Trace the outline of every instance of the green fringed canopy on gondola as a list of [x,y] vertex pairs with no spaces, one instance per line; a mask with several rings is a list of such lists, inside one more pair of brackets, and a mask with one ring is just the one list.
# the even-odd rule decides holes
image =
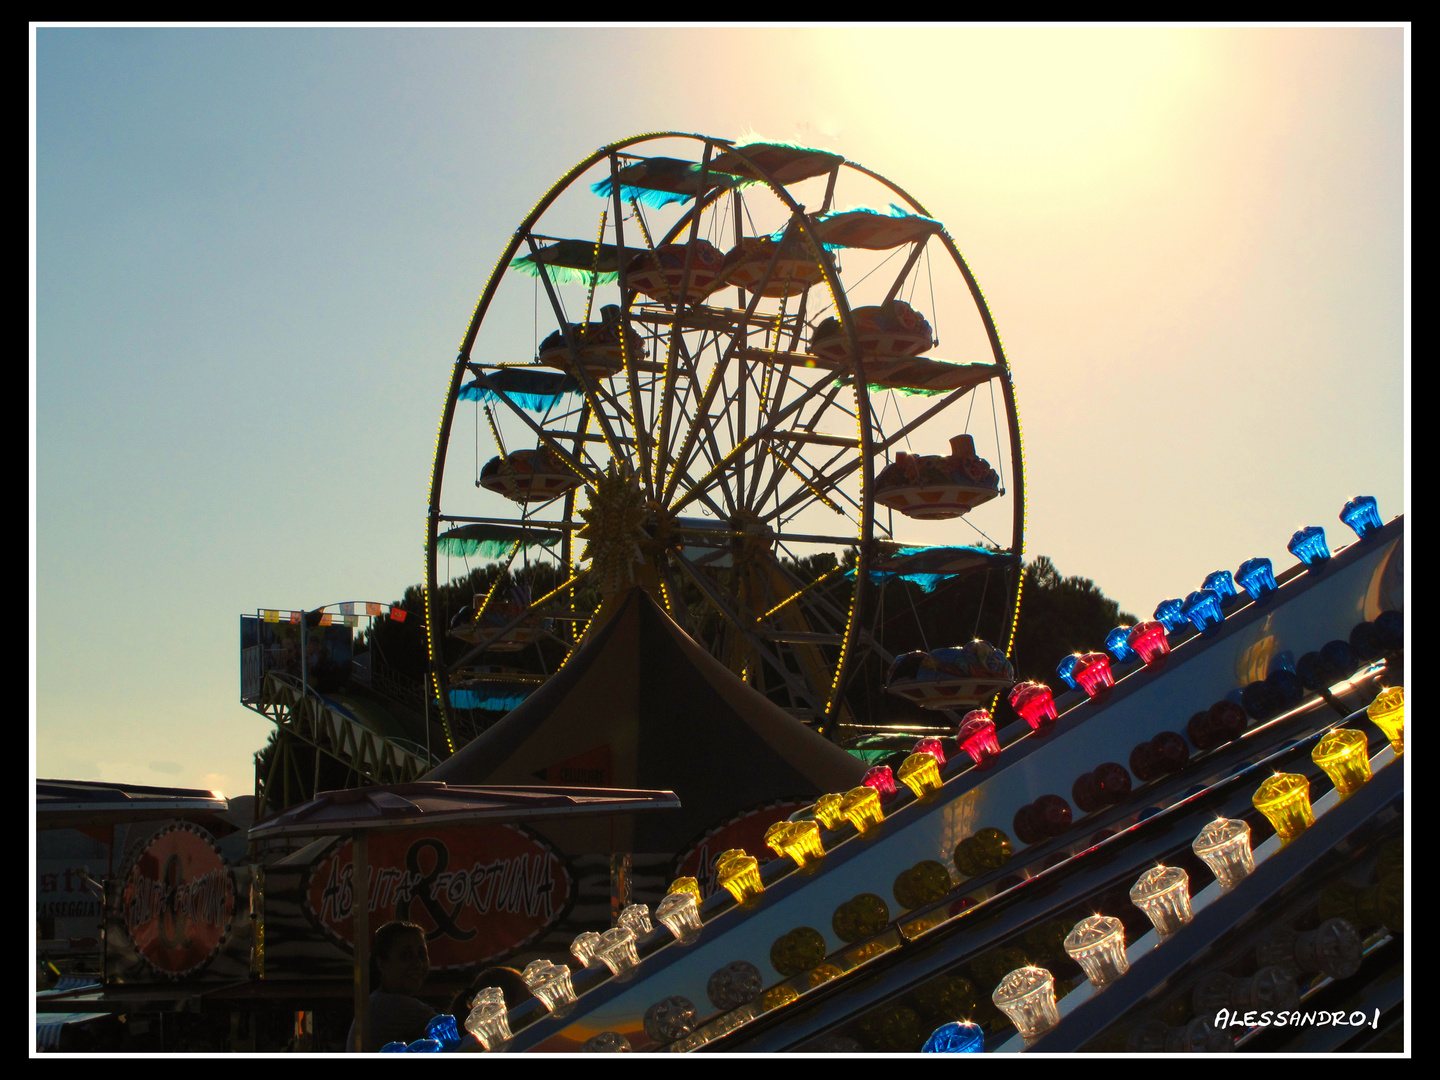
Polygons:
[[927,593],[933,592],[941,582],[979,570],[1003,566],[1012,562],[1014,557],[1011,553],[972,546],[943,546],[939,547],[902,547],[894,555],[878,557],[871,567],[870,580],[878,584],[896,578],[916,583]]
[[618,280],[619,250],[616,245],[600,244],[597,263],[596,242],[580,240],[560,240],[538,249],[534,256],[528,255],[512,260],[511,267],[533,276],[539,276],[539,263],[545,266],[550,280],[557,282],[580,282],[588,284],[593,278],[602,284]]
[[827,213],[816,219],[814,233],[827,248],[861,248],[871,250],[888,250],[913,242],[922,241],[943,230],[943,225],[934,219],[909,213],[893,204],[888,214],[865,208]]
[[527,547],[550,547],[561,540],[562,532],[539,528],[477,523],[460,526],[442,533],[437,539],[437,550],[442,554],[455,557],[466,557],[478,555],[482,558],[496,558],[506,555],[517,541]]
[[[665,157],[638,158],[616,171],[615,178],[607,177],[590,186],[593,193],[609,199],[613,190],[613,181],[618,180],[621,186],[621,197],[627,200],[634,199],[656,208],[676,203],[688,202],[700,194],[701,163]],[[708,193],[718,188],[735,186],[742,180],[711,169],[707,174],[704,192]]]

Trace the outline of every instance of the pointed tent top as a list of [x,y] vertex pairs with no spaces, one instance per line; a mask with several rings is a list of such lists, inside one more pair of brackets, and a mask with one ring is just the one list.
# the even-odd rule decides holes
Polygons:
[[616,851],[679,852],[695,836],[735,814],[774,800],[848,790],[861,782],[865,764],[811,730],[741,680],[690,638],[642,588],[625,593],[611,618],[591,635],[556,675],[507,716],[425,777],[454,784],[582,784],[674,790],[683,809],[634,821],[634,836],[617,839]]

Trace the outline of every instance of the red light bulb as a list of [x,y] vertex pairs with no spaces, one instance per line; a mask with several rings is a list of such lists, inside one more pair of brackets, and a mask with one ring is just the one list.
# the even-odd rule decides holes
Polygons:
[[862,778],[862,784],[875,790],[882,804],[887,803],[893,799],[897,793],[896,783],[891,767],[886,765],[872,767]]
[[1057,713],[1051,689],[1045,684],[1031,681],[1019,683],[1009,694],[1009,703],[1035,732],[1044,733],[1057,717]]
[[1141,658],[1147,667],[1153,665],[1169,652],[1170,648],[1164,625],[1157,621],[1144,621],[1131,628],[1128,637],[1128,644]]
[[1077,663],[1074,673],[1076,680],[1089,697],[1093,699],[1105,689],[1114,686],[1114,678],[1110,668],[1110,658],[1103,652],[1089,652],[1082,655]]
[[923,738],[916,741],[911,753],[926,753],[934,758],[938,766],[943,766],[946,760],[941,741],[935,738]]
[[983,710],[975,710],[968,714],[962,722],[957,732],[957,740],[961,749],[971,757],[979,768],[988,768],[1000,752],[995,726],[989,714]]

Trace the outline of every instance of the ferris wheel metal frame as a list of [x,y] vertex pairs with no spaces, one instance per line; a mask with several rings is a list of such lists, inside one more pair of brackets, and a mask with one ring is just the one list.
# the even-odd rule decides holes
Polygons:
[[[727,639],[733,648],[747,650],[785,683],[792,698],[810,701],[812,719],[824,734],[834,736],[858,645],[873,649],[888,661],[890,654],[860,624],[875,552],[874,458],[977,389],[973,383],[943,393],[915,418],[886,434],[875,416],[855,318],[834,255],[817,237],[817,220],[830,210],[839,175],[847,168],[881,185],[917,214],[929,219],[929,211],[906,191],[878,173],[834,154],[821,207],[813,214],[793,198],[785,182],[772,177],[735,141],[685,132],[653,132],[608,144],[587,157],[552,185],[515,230],[482,291],[454,363],[437,438],[428,502],[426,536],[425,621],[432,684],[451,751],[456,750],[448,691],[451,674],[566,594],[572,604],[578,583],[587,573],[574,560],[572,536],[583,524],[575,519],[575,486],[564,493],[561,520],[536,522],[526,514],[520,518],[443,513],[441,505],[449,443],[453,434],[461,388],[467,373],[557,460],[579,477],[596,506],[596,490],[606,482],[598,463],[587,455],[587,443],[609,450],[612,491],[617,477],[649,499],[651,532],[664,532],[665,556],[655,558],[661,592],[669,609],[676,589],[667,577],[673,564],[730,626]],[[634,321],[648,321],[657,327],[651,339],[660,342],[659,325],[670,323],[665,363],[645,362],[623,346],[624,368],[613,375],[620,388],[613,391],[577,360],[571,368],[583,399],[572,431],[551,430],[491,382],[485,366],[473,361],[472,350],[503,278],[523,248],[532,261],[572,360],[580,356],[575,337],[587,327],[597,278],[593,273],[584,321],[572,326],[541,254],[540,242],[556,239],[535,233],[536,224],[577,180],[607,160],[611,179],[607,214],[612,213],[620,292],[620,338],[623,343]],[[458,661],[445,664],[443,647],[446,630],[437,603],[438,544],[444,523],[558,527],[562,584],[495,629]],[[799,600],[817,610],[824,596],[805,594],[820,583],[795,580],[796,591],[761,616],[740,600],[738,583],[732,593],[684,554],[682,537],[761,547],[763,556],[768,538],[778,552],[781,542],[854,547],[853,586],[842,630],[834,603],[826,615],[831,633],[788,632],[792,652],[815,656],[840,639],[821,702],[816,692],[819,679],[800,662],[798,675],[758,629],[762,621]],[[724,371],[742,349],[753,326],[767,330],[771,365],[782,381],[791,378],[790,362],[780,363],[779,339],[789,333],[791,360],[805,328],[805,292],[793,320],[757,311],[784,244],[803,243],[820,273],[850,355],[759,424],[767,398],[759,389],[756,427],[745,433],[744,358],[740,360],[739,400],[740,433],[729,432],[729,451],[723,451],[708,424],[717,393],[722,397],[722,414],[732,401],[724,396]],[[788,216],[760,283],[741,309],[715,309],[687,298],[701,217],[734,188],[719,183],[708,189],[710,163],[722,153],[778,199]],[[638,204],[630,198],[631,218],[625,217],[621,160],[644,160],[628,152],[655,140],[690,140],[702,145],[693,203],[658,241],[653,242]],[[1010,466],[1011,534],[1007,606],[1004,652],[1012,648],[1019,608],[1025,523],[1023,447],[1011,371],[984,295],[951,236],[939,223],[935,235],[959,271],[980,317],[995,365],[986,381],[998,381],[1008,424]],[[680,288],[671,303],[637,304],[637,290],[627,282],[627,256],[657,251],[688,232]],[[818,500],[839,510],[831,495],[846,478],[857,484],[858,496],[844,493],[854,511],[854,536],[781,533],[778,527]],[[815,434],[816,421],[847,386],[854,392],[854,439]],[[808,478],[794,464],[807,442],[833,445],[850,442]],[[742,519],[755,500],[765,462],[775,459],[761,505],[775,492],[777,508],[761,521]],[[733,470],[742,495],[750,450],[758,454],[749,481],[749,500],[739,506],[724,478]],[[678,525],[678,511],[697,501],[718,519],[713,529],[692,519]],[[804,434],[779,425],[800,415],[805,403],[824,398]],[[707,320],[718,359],[703,380],[699,378]],[[931,237],[916,242],[887,300],[894,297]],[[669,425],[684,415],[686,402],[695,407],[677,454]],[[642,374],[663,378],[658,394],[654,377],[647,386],[653,410],[645,417]],[[734,224],[737,246],[743,233],[739,197],[734,198]],[[703,346],[692,356],[683,335],[699,331]],[[625,222],[639,224],[639,243],[626,244]],[[796,445],[788,460],[772,450],[776,440]],[[718,344],[726,319],[735,331],[722,353]],[[695,480],[690,466],[705,457],[709,469]],[[604,214],[595,249],[597,267],[606,229]],[[782,504],[777,488],[787,477],[792,483]],[[490,427],[507,460],[493,417]],[[834,464],[851,448],[855,454],[842,465]],[[767,564],[772,572],[781,560],[772,557]],[[783,384],[773,401],[778,405],[784,395]],[[683,378],[687,396],[677,394]],[[477,415],[477,488],[479,423]]]

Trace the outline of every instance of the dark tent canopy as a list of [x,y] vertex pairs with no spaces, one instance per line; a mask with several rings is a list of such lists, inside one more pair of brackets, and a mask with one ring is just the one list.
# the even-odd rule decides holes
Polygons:
[[766,801],[844,791],[859,784],[866,764],[821,737],[745,683],[691,639],[643,589],[635,588],[616,607],[615,614],[588,639],[554,677],[502,720],[424,777],[464,785],[542,783],[673,790],[680,798],[682,809],[635,819],[633,836],[614,836],[615,850],[658,853],[677,852],[703,831]]

